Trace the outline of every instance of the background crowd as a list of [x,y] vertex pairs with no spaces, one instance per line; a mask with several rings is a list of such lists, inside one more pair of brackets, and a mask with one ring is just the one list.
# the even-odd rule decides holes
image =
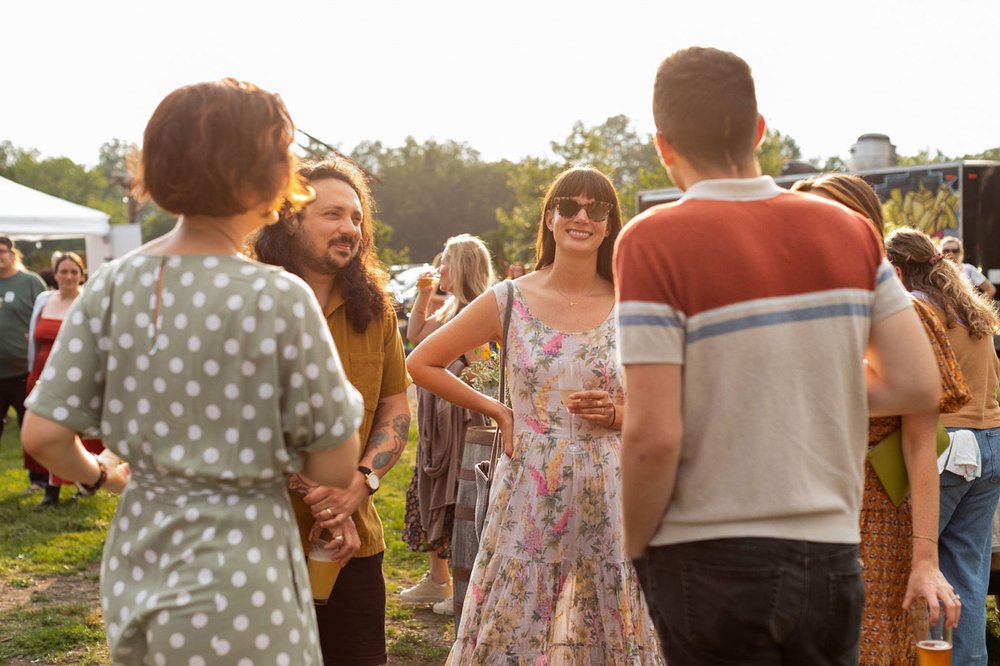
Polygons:
[[[498,283],[488,245],[468,233],[453,236],[420,282],[406,322],[407,354],[374,240],[373,199],[364,171],[345,157],[300,164],[291,151],[293,124],[277,95],[231,79],[176,89],[153,112],[143,142],[141,188],[179,220],[172,232],[88,276],[83,260],[71,251],[52,256],[53,289],[22,266],[14,240],[0,235],[0,396],[21,422],[29,486],[43,492],[42,507],[57,505],[61,485],[123,493],[101,564],[101,592],[107,637],[114,663],[198,663],[250,654],[274,663],[385,664],[384,537],[376,492],[404,450],[411,418],[407,388],[417,383],[418,450],[401,539],[428,556],[428,574],[400,597],[446,614],[460,606],[449,664],[581,664],[826,663],[902,664],[916,662],[907,609],[923,602],[955,628],[955,663],[986,664],[985,611],[993,519],[1000,494],[998,364],[992,341],[1000,326],[989,280],[963,261],[960,241],[900,228],[884,238],[879,200],[862,178],[840,175],[804,180],[785,193],[761,173],[753,152],[764,136],[748,65],[731,53],[693,47],[662,62],[653,95],[659,157],[686,195],[678,204],[653,208],[626,225],[614,183],[598,169],[581,165],[556,175],[540,203],[533,265],[512,262]],[[466,434],[490,419],[502,441],[464,604],[455,604],[450,563]],[[895,436],[910,494],[898,499],[866,454]],[[510,382],[505,396],[474,385],[466,371],[490,364]],[[319,594],[307,555],[336,563],[333,587]]]

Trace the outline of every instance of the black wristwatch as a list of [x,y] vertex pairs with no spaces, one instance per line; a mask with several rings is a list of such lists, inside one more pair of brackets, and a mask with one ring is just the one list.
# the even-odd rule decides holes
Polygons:
[[107,469],[105,464],[95,454],[93,459],[98,463],[99,469],[99,476],[95,483],[90,485],[77,482],[75,484],[81,496],[88,497],[93,496],[104,484],[107,478]]
[[365,476],[365,484],[370,495],[374,494],[380,487],[380,478],[368,467],[359,465],[357,469]]

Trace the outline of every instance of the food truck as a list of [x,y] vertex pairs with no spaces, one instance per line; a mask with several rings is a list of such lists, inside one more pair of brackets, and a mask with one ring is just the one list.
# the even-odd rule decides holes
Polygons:
[[[961,161],[901,167],[890,167],[858,170],[853,173],[863,178],[872,186],[882,202],[887,233],[897,227],[908,226],[916,228],[936,239],[949,235],[961,239],[965,250],[965,262],[978,266],[992,283],[1000,285],[1000,161]],[[642,211],[652,206],[677,200],[684,194],[676,188],[641,191],[638,195],[637,210]],[[796,180],[820,174],[800,173],[775,178],[776,183],[788,189]]]

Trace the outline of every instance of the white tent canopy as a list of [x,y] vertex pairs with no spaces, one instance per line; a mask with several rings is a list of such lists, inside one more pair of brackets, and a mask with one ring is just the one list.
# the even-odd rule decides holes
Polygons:
[[86,236],[107,236],[110,230],[109,217],[107,213],[66,201],[0,177],[0,233],[22,240],[33,240],[68,238]]

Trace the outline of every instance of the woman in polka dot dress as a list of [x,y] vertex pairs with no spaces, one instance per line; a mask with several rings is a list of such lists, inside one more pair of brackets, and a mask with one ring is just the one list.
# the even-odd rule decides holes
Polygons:
[[[279,97],[251,85],[230,79],[178,88],[160,104],[146,129],[142,162],[144,189],[165,209],[181,215],[173,233],[99,269],[69,313],[31,398],[23,435],[26,448],[54,472],[92,489],[124,490],[108,534],[101,571],[101,595],[107,636],[114,664],[322,664],[307,573],[286,489],[287,476],[300,471],[323,485],[347,485],[354,472],[363,405],[359,394],[347,383],[323,317],[310,289],[299,279],[276,268],[252,262],[238,253],[247,234],[276,219],[280,205],[303,204],[309,196],[294,175],[293,126]],[[82,448],[74,434],[96,432],[128,465],[109,469]]]

